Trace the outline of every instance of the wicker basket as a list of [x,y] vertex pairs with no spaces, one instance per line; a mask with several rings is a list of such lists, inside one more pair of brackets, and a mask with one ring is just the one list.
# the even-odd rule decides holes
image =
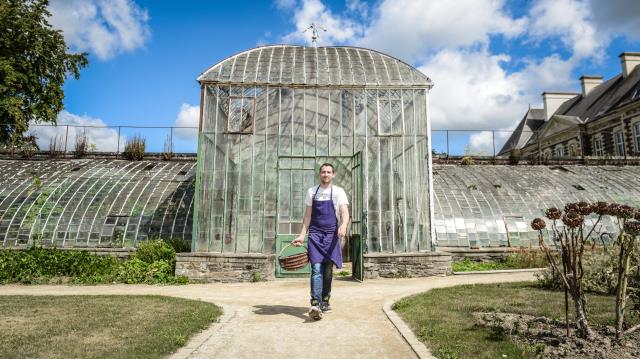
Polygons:
[[306,266],[309,261],[308,253],[306,251],[304,252],[291,255],[283,257],[282,254],[286,248],[287,248],[293,244],[288,244],[287,246],[283,247],[278,257],[281,268],[292,271],[298,270]]

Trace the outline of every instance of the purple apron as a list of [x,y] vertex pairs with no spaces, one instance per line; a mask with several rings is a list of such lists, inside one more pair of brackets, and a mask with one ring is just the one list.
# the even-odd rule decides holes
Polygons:
[[333,186],[331,187],[330,198],[328,201],[320,201],[316,200],[317,193],[320,187],[319,185],[312,199],[312,208],[308,239],[308,250],[311,264],[326,262],[333,262],[337,268],[342,268],[342,259],[340,243],[337,232],[338,226],[332,195]]

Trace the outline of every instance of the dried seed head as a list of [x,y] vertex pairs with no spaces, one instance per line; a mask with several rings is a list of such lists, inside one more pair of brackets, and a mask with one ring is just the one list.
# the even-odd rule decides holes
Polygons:
[[564,224],[571,228],[575,228],[580,226],[583,222],[584,217],[582,215],[575,211],[568,211],[562,216],[562,220]]
[[536,218],[531,222],[531,226],[534,230],[538,230],[539,231],[545,228],[546,226],[546,224],[544,220],[540,218]]
[[593,209],[592,205],[587,202],[583,201],[581,201],[577,203],[576,202],[577,212],[584,216],[588,215],[592,213]]
[[600,215],[604,215],[607,214],[608,208],[608,204],[605,202],[600,201],[593,205],[593,210],[596,214]]
[[550,207],[552,208],[547,209],[545,213],[545,216],[549,219],[553,220],[557,220],[561,218],[561,211],[558,209],[554,207]]
[[565,212],[567,212],[572,211],[572,210],[577,212],[578,210],[578,203],[567,203],[564,208]]
[[619,217],[629,219],[627,218],[631,218],[634,216],[635,212],[634,208],[627,205],[620,205],[619,207],[618,205],[617,216]]
[[633,221],[627,221],[624,226],[624,230],[628,233],[634,236],[637,236],[640,232],[640,222],[635,220],[631,220]]
[[613,216],[617,216],[618,214],[618,209],[620,205],[616,203],[612,203],[607,206],[606,214]]

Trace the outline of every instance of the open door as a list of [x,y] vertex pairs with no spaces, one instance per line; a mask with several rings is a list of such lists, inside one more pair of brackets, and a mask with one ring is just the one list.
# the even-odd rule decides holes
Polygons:
[[[316,180],[315,166],[316,162],[315,157],[280,156],[278,160],[278,185],[276,197],[276,206],[277,210],[276,221],[276,256],[301,232],[304,212],[304,197],[307,189],[313,186]],[[277,278],[298,277],[309,277],[311,270],[310,264],[296,271],[291,271],[281,268],[276,257],[275,264]],[[288,246],[283,252],[283,256],[299,253],[307,249],[300,247]],[[307,244],[305,239],[305,248]]]
[[365,225],[366,215],[363,204],[363,183],[364,179],[363,174],[362,157],[362,153],[358,152],[352,158],[352,169],[351,173],[352,185],[351,222],[351,246],[352,276],[354,280],[363,281],[364,277],[364,269],[363,254],[366,250],[365,246],[366,234],[366,227]]

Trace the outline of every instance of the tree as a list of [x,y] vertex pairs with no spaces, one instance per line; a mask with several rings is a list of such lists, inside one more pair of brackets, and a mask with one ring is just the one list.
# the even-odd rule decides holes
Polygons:
[[69,74],[79,79],[79,71],[88,64],[87,53],[69,53],[61,31],[53,29],[47,19],[52,14],[47,10],[48,0],[0,0],[0,144],[19,143],[26,139],[25,134],[31,121],[55,123],[57,114],[63,109],[64,92],[62,87]]

